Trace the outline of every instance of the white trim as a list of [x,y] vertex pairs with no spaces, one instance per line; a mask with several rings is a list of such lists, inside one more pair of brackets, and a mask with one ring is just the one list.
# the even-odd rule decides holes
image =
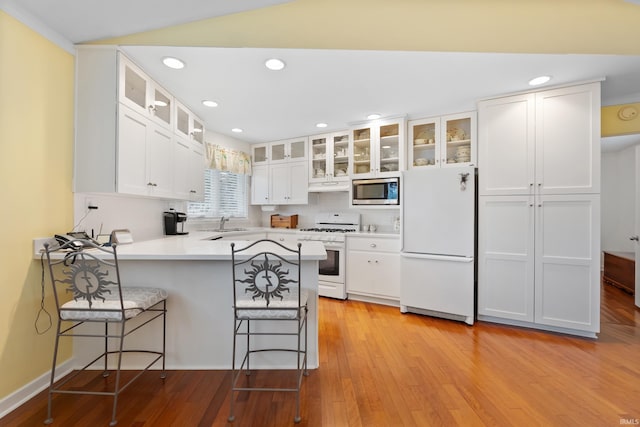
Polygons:
[[12,0],[8,0],[0,3],[0,10],[4,11],[31,29],[47,39],[61,48],[67,51],[73,55],[75,55],[75,48],[74,43],[51,28],[41,20],[25,10]]
[[[0,400],[0,419],[14,410],[42,391],[49,388],[51,371],[50,370],[11,394]],[[56,370],[56,374],[55,382],[71,372],[74,368],[74,359],[72,358],[57,366]]]

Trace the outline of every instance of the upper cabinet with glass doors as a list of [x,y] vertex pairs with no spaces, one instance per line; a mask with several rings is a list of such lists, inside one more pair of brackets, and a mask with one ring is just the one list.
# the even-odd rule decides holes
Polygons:
[[404,167],[405,123],[404,119],[377,121],[352,128],[351,133],[352,139],[351,143],[352,177],[377,176],[389,176],[398,175]]
[[310,156],[309,179],[310,183],[321,183],[335,181],[345,181],[349,180],[350,169],[349,166],[349,132],[346,131],[313,136],[309,137]]
[[410,167],[454,167],[475,165],[477,156],[476,117],[476,111],[438,117],[409,121],[408,125],[409,131],[409,141],[408,158]]
[[252,161],[254,165],[260,165],[284,163],[298,161],[307,161],[307,137],[298,138],[278,141],[267,143],[252,145]]
[[119,55],[119,74],[120,78],[119,93],[119,98],[122,103],[146,117],[150,118],[158,124],[166,128],[171,129],[173,125],[171,109],[173,108],[174,99],[170,94],[151,79],[139,68],[129,61],[123,55]]
[[204,141],[204,128],[203,121],[178,101],[175,101],[175,115],[176,119],[175,128],[175,133],[179,136],[183,138],[192,140],[202,145]]

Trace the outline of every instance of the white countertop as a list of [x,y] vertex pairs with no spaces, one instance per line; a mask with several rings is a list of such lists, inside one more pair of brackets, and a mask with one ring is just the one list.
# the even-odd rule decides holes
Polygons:
[[[179,236],[168,236],[158,239],[118,246],[118,258],[124,260],[229,260],[231,255],[231,243],[235,242],[237,249],[249,244],[254,240],[243,240],[241,233],[237,233],[237,239],[230,239],[230,233],[225,233],[227,240],[209,240],[219,233],[196,231],[191,231],[189,235]],[[301,260],[317,260],[326,259],[326,252],[321,242],[303,242]],[[287,255],[286,251],[282,251],[282,255]]]
[[[119,260],[231,260],[231,243],[235,242],[237,250],[251,243],[256,239],[246,240],[243,236],[257,231],[264,232],[264,229],[254,229],[241,232],[231,232],[221,233],[201,231],[191,231],[188,235],[166,236],[156,239],[118,245],[117,250]],[[323,243],[314,241],[304,241],[302,247],[301,260],[322,260],[327,258]],[[35,248],[34,257],[39,259],[42,254],[42,241],[49,239],[35,239],[34,244]],[[287,258],[292,255],[285,250],[275,252]],[[248,254],[258,252],[260,248],[256,246],[246,253]],[[225,240],[210,240],[222,234]]]

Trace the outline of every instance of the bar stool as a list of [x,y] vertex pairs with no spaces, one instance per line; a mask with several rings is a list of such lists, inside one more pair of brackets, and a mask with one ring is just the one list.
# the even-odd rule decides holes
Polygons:
[[[116,413],[118,400],[122,391],[158,361],[162,362],[161,378],[165,378],[166,310],[167,291],[157,288],[121,286],[116,244],[109,248],[99,246],[88,240],[70,240],[61,246],[51,246],[45,243],[45,252],[58,314],[57,329],[50,383],[46,424],[52,424],[52,397],[54,393],[101,395],[114,396],[110,427],[117,424]],[[59,344],[61,337],[104,339],[104,349],[98,356],[58,384],[54,384]],[[125,337],[157,319],[162,319],[162,338],[161,349],[124,349]],[[104,363],[103,377],[109,377],[109,355],[113,361],[115,376],[112,384],[105,384],[106,391],[83,389],[70,384],[76,376],[102,359]],[[125,384],[121,384],[121,369],[124,353],[146,354],[147,365]],[[86,326],[93,323],[103,324],[104,328]],[[110,339],[115,341],[115,345],[109,346]],[[128,323],[134,319],[139,319],[133,324]]]
[[[233,299],[234,324],[233,339],[231,399],[229,421],[234,421],[234,392],[249,391],[287,391],[296,393],[296,408],[294,423],[300,422],[300,393],[303,376],[308,375],[307,366],[307,292],[301,288],[301,243],[295,250],[270,239],[261,239],[237,250],[231,242],[232,262]],[[293,353],[296,362],[290,361],[289,371],[295,366],[288,384],[283,387],[260,385],[251,380],[250,360],[258,354],[267,352]],[[261,357],[261,363],[266,365],[267,359]],[[242,378],[241,372],[247,374]]]

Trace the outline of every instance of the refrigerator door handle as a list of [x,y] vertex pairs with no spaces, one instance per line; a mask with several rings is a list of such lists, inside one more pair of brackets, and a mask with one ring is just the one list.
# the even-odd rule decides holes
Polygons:
[[454,256],[440,255],[428,254],[410,253],[402,252],[401,255],[402,258],[423,259],[444,261],[448,261],[465,263],[469,263],[474,261],[473,257]]

